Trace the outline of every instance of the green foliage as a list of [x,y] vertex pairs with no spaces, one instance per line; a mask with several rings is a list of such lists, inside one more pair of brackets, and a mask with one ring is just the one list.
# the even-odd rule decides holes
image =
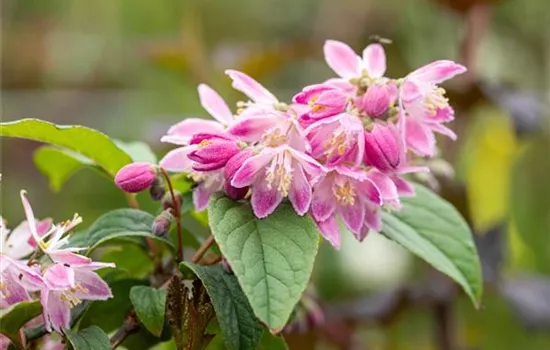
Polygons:
[[141,286],[136,286],[131,288],[130,293],[130,298],[137,316],[146,329],[156,336],[160,336],[162,332],[164,324],[166,299],[167,294],[166,290],[151,288],[153,287]]
[[400,211],[389,213],[383,212],[383,234],[401,245],[456,281],[464,290],[477,307],[479,306],[483,284],[479,259],[470,229],[465,221],[454,207],[436,194],[421,185],[415,185],[416,196],[402,199],[403,207]]
[[266,219],[257,219],[248,203],[236,202],[222,195],[212,197],[208,211],[210,226],[221,251],[231,265],[234,272],[257,317],[274,331],[280,331],[284,327],[309,280],[318,246],[318,234],[316,226],[310,218],[298,216],[288,203],[283,203]]
[[259,344],[258,345],[257,350],[288,350],[288,347],[283,336],[279,335],[278,336],[274,335],[269,332],[264,332]]
[[154,164],[158,163],[157,162],[157,158],[153,151],[151,150],[150,146],[145,143],[140,141],[126,142],[115,140],[115,144],[121,149],[129,155],[134,162],[146,162]]
[[227,350],[255,349],[263,330],[262,326],[257,321],[252,309],[235,276],[231,274],[226,273],[221,266],[203,266],[189,263],[185,263],[181,266],[191,269],[201,280],[207,291],[211,299],[223,337]]
[[131,157],[122,150],[106,135],[96,130],[87,127],[79,126],[63,126],[37,119],[23,119],[18,121],[2,123],[0,125],[0,136],[23,138],[59,146],[80,154],[88,158],[111,175],[114,176],[119,169],[132,161]]
[[20,344],[19,335],[19,330],[29,321],[38,316],[42,313],[42,307],[39,301],[25,301],[10,306],[7,308],[0,310],[0,332],[8,337],[15,344]]
[[87,240],[89,248],[88,253],[100,245],[110,240],[121,238],[134,237],[148,237],[164,243],[170,248],[174,248],[170,240],[165,237],[159,237],[151,233],[151,228],[154,218],[151,214],[135,209],[118,209],[107,213],[98,218],[92,225],[87,232]]
[[108,350],[112,349],[109,339],[107,335],[102,329],[96,326],[92,326],[85,329],[76,332],[69,329],[64,330],[68,340],[72,346],[73,350]]

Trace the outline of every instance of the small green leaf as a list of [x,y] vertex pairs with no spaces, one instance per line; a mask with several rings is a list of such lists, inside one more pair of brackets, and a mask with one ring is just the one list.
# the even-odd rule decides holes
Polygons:
[[205,266],[188,263],[183,263],[182,266],[188,267],[200,278],[208,293],[212,301],[217,318],[227,349],[232,350],[249,349],[253,350],[260,339],[263,329],[257,320],[235,276],[231,274],[226,273],[221,266]]
[[130,299],[133,305],[137,315],[142,324],[153,334],[158,337],[162,332],[164,324],[166,299],[167,293],[165,289],[157,289],[145,286],[136,286],[130,289]]
[[105,332],[100,328],[96,326],[91,326],[87,328],[79,331],[78,332],[67,329],[64,330],[68,340],[72,346],[74,350],[108,350],[112,349],[109,338]]
[[470,229],[464,219],[452,205],[428,189],[420,185],[415,185],[416,195],[412,197],[406,197],[402,199],[403,207],[400,211],[389,213],[383,212],[382,216],[383,224],[383,234],[401,245],[456,281],[473,301],[475,305],[479,307],[483,284],[479,258]]
[[111,175],[114,176],[120,168],[133,161],[129,155],[122,150],[106,135],[96,130],[81,126],[64,126],[37,119],[25,119],[12,122],[0,123],[0,136],[22,138],[47,143],[68,149],[87,157]]
[[73,175],[80,170],[84,168],[89,167],[100,172],[104,172],[101,168],[97,166],[90,160],[77,153],[58,147],[45,145],[38,148],[34,153],[33,160],[38,169],[49,179],[50,187],[54,192],[58,192],[66,181]]
[[141,141],[125,142],[117,140],[114,140],[115,144],[124,151],[131,157],[134,162],[146,162],[154,164],[158,163],[157,162],[157,157],[151,149],[149,145]]
[[0,310],[0,333],[4,334],[11,339],[14,337],[18,339],[18,332],[27,322],[38,316],[42,313],[42,307],[39,301],[25,301],[12,305],[5,309]]
[[120,238],[141,236],[142,237],[148,237],[162,242],[174,250],[174,248],[170,240],[165,237],[160,237],[152,234],[151,229],[154,218],[151,214],[135,209],[118,209],[107,213],[98,218],[87,231],[87,236],[89,249],[88,253],[100,245],[110,240]]
[[275,332],[282,330],[306,287],[311,275],[318,246],[318,228],[308,216],[299,217],[288,203],[281,204],[271,215],[264,219],[255,218],[249,203],[236,202],[222,195],[212,196],[208,211],[210,226],[221,251],[231,265],[234,272],[257,317]]
[[269,332],[264,332],[259,344],[258,345],[257,350],[289,350],[285,340],[281,335],[277,336],[272,334]]

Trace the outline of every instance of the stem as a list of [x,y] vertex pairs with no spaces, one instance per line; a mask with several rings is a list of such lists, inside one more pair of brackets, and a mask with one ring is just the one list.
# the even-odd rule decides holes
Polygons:
[[140,327],[139,323],[136,319],[135,314],[132,310],[128,315],[120,329],[112,336],[110,340],[112,348],[113,349],[117,348],[128,336],[138,331]]
[[159,168],[168,185],[170,195],[172,199],[174,211],[174,216],[176,223],[176,230],[178,239],[178,243],[177,260],[182,261],[184,260],[183,251],[182,229],[181,224],[181,211],[180,204],[176,197],[174,192],[172,183],[170,178],[167,172],[163,168]]
[[[136,195],[132,193],[126,193],[126,196],[128,204],[131,208],[135,209],[139,209],[139,204],[136,198]],[[156,255],[157,251],[157,249],[152,239],[148,237],[145,237],[146,244],[147,244],[150,250],[153,255]]]
[[434,328],[435,334],[436,349],[443,350],[451,350],[455,349],[454,344],[453,338],[452,319],[452,304],[448,301],[443,301],[441,302],[436,302],[433,307],[434,315]]
[[211,234],[203,243],[196,252],[193,256],[191,260],[194,264],[195,263],[199,262],[208,249],[212,246],[214,242],[214,238]]

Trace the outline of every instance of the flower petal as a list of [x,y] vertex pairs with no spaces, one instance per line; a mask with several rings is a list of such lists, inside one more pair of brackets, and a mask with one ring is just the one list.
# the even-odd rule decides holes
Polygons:
[[311,157],[304,153],[296,150],[292,148],[288,147],[287,150],[291,153],[293,158],[299,162],[303,169],[305,173],[306,173],[313,178],[321,176],[325,171],[321,165],[315,160]]
[[449,60],[439,60],[430,63],[418,69],[409,75],[415,78],[423,81],[437,84],[452,78],[457,75],[461,74],[467,71],[466,67]]
[[398,176],[393,176],[392,179],[397,189],[400,196],[413,196],[415,195],[415,191],[413,186],[408,182],[404,179]]
[[327,176],[316,185],[312,200],[311,207],[311,212],[315,220],[319,221],[323,221],[327,220],[329,216],[333,215],[335,208],[335,204],[334,197],[332,191],[332,182],[331,177]]
[[226,103],[220,95],[214,90],[205,84],[200,84],[198,87],[198,91],[201,103],[201,104],[206,111],[219,122],[225,125],[229,125],[233,120],[233,115]]
[[[380,207],[373,205],[367,205],[365,212],[365,225],[366,227],[378,232],[382,230],[382,222],[380,212]],[[357,237],[360,241],[366,237],[368,230],[363,230],[360,237]]]
[[37,227],[35,218],[33,212],[32,208],[26,196],[26,191],[21,189],[20,194],[21,200],[23,205],[29,228],[33,237],[37,242],[41,242],[41,241],[36,228]]
[[91,264],[92,260],[89,258],[81,255],[66,251],[56,251],[49,254],[50,258],[55,262],[61,264],[66,264],[72,267],[77,266],[83,266]]
[[70,328],[70,307],[68,303],[64,302],[61,298],[61,292],[45,289],[41,293],[41,303],[43,308],[44,322],[47,330],[50,331],[53,329],[61,334],[63,328]]
[[292,183],[290,189],[289,195],[289,199],[294,208],[298,215],[303,216],[308,211],[311,204],[312,198],[312,189],[310,184],[306,177],[302,168],[299,164],[295,164],[293,171],[293,176]]
[[382,199],[382,203],[397,206],[399,206],[399,195],[396,186],[392,180],[389,176],[381,172],[377,171],[370,171],[368,175],[369,180],[373,182],[380,192]]
[[112,293],[107,283],[102,279],[94,272],[82,270],[77,270],[75,277],[75,281],[78,286],[83,288],[77,288],[75,293],[74,293],[77,298],[84,300],[105,300],[112,297]]
[[[183,145],[184,140],[188,139],[194,134],[199,132],[206,133],[220,133],[224,131],[224,125],[216,121],[197,118],[188,118],[174,125],[168,130],[167,135],[170,136],[177,136],[177,138],[162,138],[161,141],[166,142],[170,142]],[[176,141],[176,142],[169,141],[171,140]]]
[[278,101],[276,97],[258,82],[249,76],[244,73],[234,70],[226,70],[225,72],[233,81],[232,85],[236,90],[240,91],[246,95],[255,102],[266,103],[277,103]]
[[341,77],[348,79],[354,77],[360,76],[360,59],[354,51],[347,44],[333,40],[327,40],[324,45],[323,49],[326,62],[333,71]]
[[317,225],[322,236],[330,242],[335,248],[339,249],[341,245],[341,233],[337,223],[334,216],[330,216],[327,220],[321,222],[317,222]]
[[203,184],[199,184],[193,191],[193,202],[195,209],[195,210],[199,212],[204,210],[208,207],[209,199],[211,195],[213,192],[211,188],[207,187]]
[[435,138],[433,133],[428,126],[424,126],[421,122],[416,120],[412,118],[407,118],[405,122],[405,130],[407,146],[415,153],[422,156],[433,156],[435,152]]
[[250,185],[256,180],[256,176],[260,173],[273,158],[276,153],[271,149],[264,149],[261,153],[255,156],[248,158],[236,172],[231,182],[232,186],[239,188],[245,187]]
[[283,198],[282,194],[278,190],[274,185],[270,190],[265,181],[261,181],[252,187],[252,192],[251,203],[254,213],[258,218],[262,218],[266,217],[273,212],[276,208],[281,202]]
[[44,280],[48,288],[54,290],[63,290],[68,289],[74,287],[75,283],[75,273],[73,269],[58,263],[56,263],[47,269],[44,275]]
[[194,162],[188,158],[188,154],[192,152],[197,149],[197,145],[191,145],[177,148],[169,152],[160,160],[159,165],[166,170],[172,172],[184,172],[188,173],[192,171],[193,164]]
[[228,129],[228,133],[238,138],[243,141],[251,142],[255,142],[260,140],[262,134],[275,125],[278,119],[277,115],[273,114],[261,115],[241,115],[232,126]]
[[338,211],[343,221],[346,226],[352,233],[357,234],[360,232],[363,225],[365,216],[364,215],[364,211],[363,205],[356,203],[355,205],[347,206],[340,206]]
[[366,68],[371,78],[379,78],[383,76],[386,70],[386,58],[384,49],[382,45],[375,43],[376,44],[371,44],[366,47],[363,52],[363,60]]

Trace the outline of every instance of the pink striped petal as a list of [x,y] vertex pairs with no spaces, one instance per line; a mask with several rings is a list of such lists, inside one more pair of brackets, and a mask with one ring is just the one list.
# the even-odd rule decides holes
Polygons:
[[293,175],[292,181],[289,194],[289,199],[295,210],[298,215],[303,216],[308,211],[311,204],[312,198],[312,189],[310,184],[307,179],[301,166],[297,165],[299,166],[294,166],[292,175]]
[[377,171],[371,171],[368,175],[369,179],[378,189],[381,195],[383,204],[395,204],[399,202],[399,195],[396,186],[392,180],[389,176],[381,172]]
[[392,179],[397,189],[400,196],[414,196],[415,194],[415,190],[413,186],[408,182],[404,179],[398,176],[393,176]]
[[339,208],[339,213],[345,225],[352,233],[357,234],[360,232],[363,225],[365,216],[364,211],[363,205],[360,205],[360,203],[356,203],[355,205],[343,207],[341,205]]
[[323,221],[327,220],[329,216],[333,215],[335,208],[335,204],[334,197],[332,191],[332,181],[330,177],[326,177],[315,186],[315,191],[313,192],[313,196],[311,206],[311,212],[315,220],[319,221]]
[[[365,225],[366,227],[378,232],[382,230],[382,222],[380,212],[380,207],[374,205],[370,205],[366,207],[365,214]],[[363,230],[360,237],[356,237],[361,241],[367,236],[368,230]]]
[[72,252],[64,251],[56,251],[49,254],[50,258],[55,262],[61,264],[66,264],[72,267],[79,266],[88,265],[93,261],[89,258]]
[[70,308],[69,304],[61,299],[61,292],[44,289],[41,293],[41,303],[44,311],[43,313],[45,326],[48,331],[52,331],[52,329],[62,334],[62,329],[70,327]]
[[107,283],[100,278],[96,273],[89,271],[78,271],[75,277],[76,282],[82,289],[78,288],[74,294],[78,298],[84,300],[105,300],[112,297],[111,291]]
[[264,114],[262,115],[257,115],[249,116],[241,115],[232,126],[228,129],[228,133],[243,141],[252,142],[259,141],[262,135],[269,129],[273,127],[277,123],[278,119],[277,115],[273,114]]
[[32,208],[26,196],[26,191],[21,189],[20,194],[21,200],[23,205],[28,224],[28,226],[34,239],[39,243],[40,239],[37,230],[36,220],[34,216]]
[[270,190],[266,185],[265,180],[253,186],[252,191],[251,204],[255,215],[259,218],[263,218],[267,216],[272,213],[281,202],[283,198],[281,193],[277,189],[274,185]]
[[333,40],[327,40],[323,48],[326,62],[333,71],[341,77],[347,79],[354,77],[360,76],[360,59],[354,51],[347,44]]
[[423,81],[437,84],[452,78],[457,75],[461,74],[467,71],[466,67],[449,60],[439,60],[430,63],[412,72],[410,76],[414,76],[415,79],[418,79]]
[[453,140],[457,140],[457,135],[452,130],[441,124],[437,123],[430,123],[429,126],[431,130],[437,132],[446,136]]
[[64,265],[56,263],[47,269],[44,275],[44,280],[49,289],[58,290],[63,290],[71,288],[75,286],[75,273],[73,269]]
[[341,233],[338,224],[333,215],[326,220],[321,222],[317,222],[317,225],[322,236],[332,244],[335,248],[339,249],[341,245]]
[[258,82],[249,76],[244,73],[234,70],[226,70],[225,72],[233,81],[232,85],[236,90],[240,91],[246,95],[255,102],[264,103],[277,103],[278,101],[276,97]]
[[205,84],[200,84],[198,87],[198,91],[201,103],[201,104],[206,111],[219,122],[225,125],[229,125],[233,120],[233,115],[226,103],[220,95],[214,90]]
[[193,191],[193,202],[195,209],[195,210],[199,212],[204,210],[208,207],[209,199],[211,195],[213,192],[211,187],[207,187],[203,184],[199,184]]
[[199,118],[188,118],[169,128],[167,135],[176,135],[182,138],[190,138],[194,134],[199,132],[206,133],[220,133],[224,131],[224,125],[217,121],[201,119]]
[[406,138],[407,147],[417,154],[423,156],[433,156],[435,152],[435,145],[436,141],[433,133],[428,126],[423,125],[421,122],[416,120],[412,118],[407,118],[405,122],[405,126]]
[[363,52],[363,61],[370,77],[373,78],[379,78],[383,76],[386,70],[386,58],[384,49],[382,45],[375,43],[377,44],[371,44],[366,47]]
[[273,158],[275,154],[275,151],[271,149],[264,149],[260,154],[251,157],[246,160],[235,174],[231,182],[231,185],[238,188],[249,186],[255,181],[257,176],[264,170],[267,165]]
[[191,146],[186,146],[175,149],[169,152],[160,160],[159,165],[166,170],[172,172],[184,172],[188,173],[192,171],[193,164],[194,162],[188,158],[188,154],[192,152],[198,148],[195,144]]
[[316,177],[321,176],[325,172],[322,166],[315,160],[311,157],[304,153],[296,150],[292,148],[286,148],[291,153],[293,158],[298,161],[303,169],[308,175],[312,177]]

